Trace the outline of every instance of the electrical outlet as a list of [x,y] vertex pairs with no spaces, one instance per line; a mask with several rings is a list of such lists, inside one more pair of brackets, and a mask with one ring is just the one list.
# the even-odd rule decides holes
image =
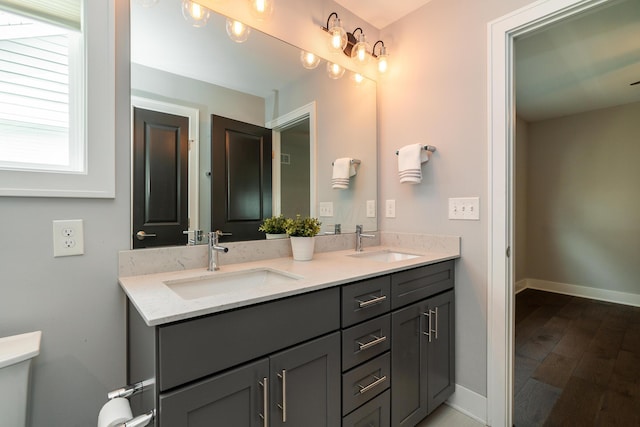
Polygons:
[[448,218],[455,220],[479,220],[479,197],[470,197],[468,198],[449,198],[448,211]]
[[396,214],[396,208],[395,199],[389,199],[391,200],[386,200],[385,211],[385,216],[388,218],[395,218]]
[[376,216],[376,201],[374,200],[367,200],[366,203],[366,217],[371,218],[375,218]]
[[80,255],[84,254],[83,229],[83,220],[53,220],[53,253],[54,257],[70,256],[75,255]]
[[333,217],[333,202],[320,202],[319,207],[320,212],[319,213],[321,217]]

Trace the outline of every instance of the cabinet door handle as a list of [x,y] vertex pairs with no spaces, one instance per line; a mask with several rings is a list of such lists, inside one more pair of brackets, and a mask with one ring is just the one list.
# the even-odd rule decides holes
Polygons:
[[259,386],[260,384],[263,388],[263,413],[258,415],[263,419],[263,427],[268,427],[268,378],[263,376],[263,380],[260,382],[259,380]]
[[363,394],[382,383],[388,378],[385,376],[380,377],[374,376],[372,377],[376,380],[370,384],[366,386],[361,386],[363,385],[358,384],[358,387],[360,387],[359,394]]
[[429,343],[430,342],[432,342],[432,337],[431,333],[432,331],[432,327],[431,310],[430,310],[427,312],[421,313],[428,318],[428,327],[427,332],[423,332],[424,335],[427,335]]
[[436,305],[435,310],[433,313],[435,314],[435,338],[437,341],[438,337],[438,308]]
[[386,300],[387,296],[383,295],[379,296],[371,295],[373,298],[369,300],[364,301],[360,300],[357,300],[359,304],[359,308],[365,308],[372,305],[379,303]]
[[374,339],[371,341],[366,343],[362,343],[358,341],[356,342],[359,346],[359,351],[362,351],[370,348],[385,341],[386,341],[387,337],[385,336],[378,337],[374,335],[369,335]]
[[286,421],[286,370],[283,369],[280,374],[277,374],[280,379],[281,377],[282,383],[282,404],[278,404],[278,406],[282,411],[282,422],[285,423]]

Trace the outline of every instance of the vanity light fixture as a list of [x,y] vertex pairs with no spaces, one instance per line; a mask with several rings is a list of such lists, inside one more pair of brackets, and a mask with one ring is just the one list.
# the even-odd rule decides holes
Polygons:
[[363,64],[368,63],[371,55],[371,47],[367,42],[362,28],[358,27],[353,33],[355,38],[355,33],[359,30],[360,32],[357,43],[352,47],[351,52],[351,57],[355,59],[358,63]]
[[269,18],[273,12],[274,0],[248,0],[249,2],[252,14],[259,20],[264,20]]
[[331,79],[337,79],[341,78],[344,74],[345,72],[345,68],[340,65],[336,63],[331,62],[327,62],[326,70],[328,75]]
[[316,55],[311,52],[309,52],[302,50],[301,52],[300,59],[305,69],[314,69],[319,65],[320,61],[320,57]]
[[226,25],[226,30],[229,37],[234,41],[238,43],[242,43],[247,40],[250,33],[250,27],[239,21],[234,20],[227,18]]
[[364,76],[362,74],[358,73],[352,73],[352,78],[353,80],[356,84],[357,85],[361,84],[364,80]]
[[202,27],[206,25],[210,16],[210,12],[209,9],[193,1],[189,0],[182,0],[182,12],[183,16],[189,23],[195,27]]
[[[372,54],[377,59],[378,65],[378,69],[379,73],[385,73],[388,68],[388,55],[383,41],[380,40],[375,43],[373,47]],[[378,56],[375,53],[375,49],[378,44],[382,44],[381,45]]]
[[347,33],[342,26],[341,22],[336,12],[332,12],[328,17],[326,27],[322,28],[330,34],[330,46],[333,51],[338,52],[344,51],[347,46],[348,42],[348,37]]

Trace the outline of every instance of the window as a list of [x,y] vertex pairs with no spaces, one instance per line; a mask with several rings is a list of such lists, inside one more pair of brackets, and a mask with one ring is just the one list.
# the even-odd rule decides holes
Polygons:
[[116,21],[117,2],[84,0],[0,0],[0,196],[90,197],[115,198],[115,118],[116,48],[117,41],[115,27],[123,21]]
[[58,25],[52,25],[0,10],[0,95],[0,168],[7,169],[85,173],[86,168],[84,142],[83,74],[82,69],[82,37],[80,32],[70,30]]

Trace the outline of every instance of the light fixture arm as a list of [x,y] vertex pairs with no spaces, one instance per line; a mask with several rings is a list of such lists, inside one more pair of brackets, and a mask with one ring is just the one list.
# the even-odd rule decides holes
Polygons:
[[332,12],[329,16],[327,20],[326,27],[322,28],[326,31],[328,31],[330,27],[329,28],[329,23],[331,19],[332,16],[335,16],[336,19],[339,19],[338,14],[336,12]]
[[377,56],[375,53],[376,46],[380,43],[382,45],[381,47],[381,51],[385,50],[384,42],[381,40],[379,40],[373,45],[372,54],[374,57],[378,57]]
[[355,33],[359,30],[362,36],[363,34],[364,36],[364,33],[361,27],[358,27],[351,33],[355,39]]

